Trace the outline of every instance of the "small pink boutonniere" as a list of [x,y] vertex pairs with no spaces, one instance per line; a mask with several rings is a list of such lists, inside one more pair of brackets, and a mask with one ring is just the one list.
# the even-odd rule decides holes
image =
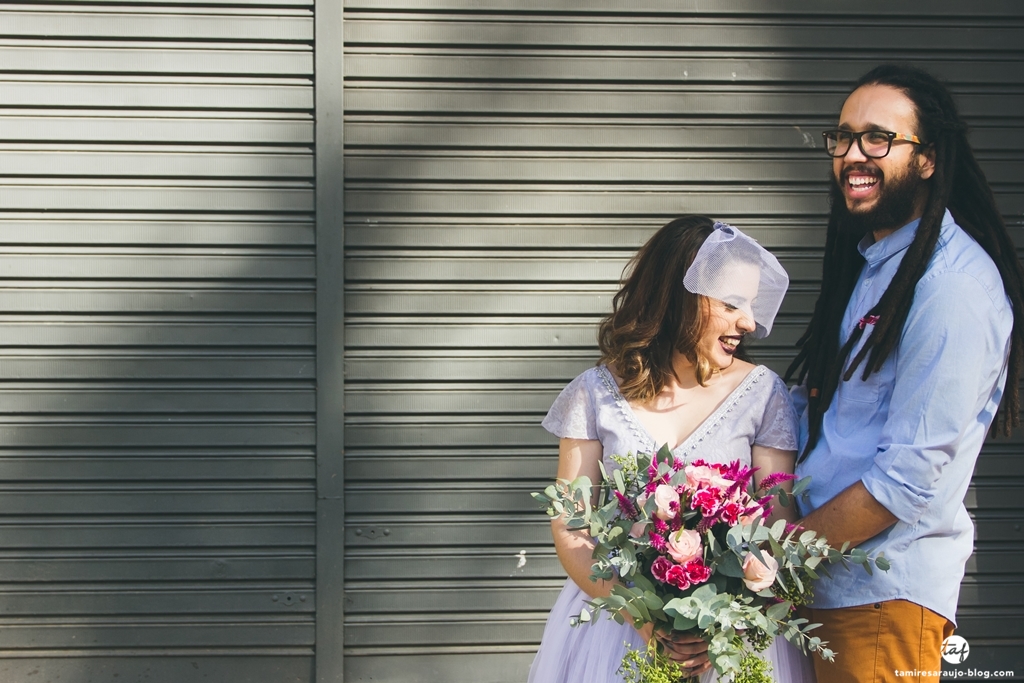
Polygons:
[[877,324],[880,319],[878,315],[868,315],[861,318],[858,323],[858,328],[862,330],[868,325],[873,325]]

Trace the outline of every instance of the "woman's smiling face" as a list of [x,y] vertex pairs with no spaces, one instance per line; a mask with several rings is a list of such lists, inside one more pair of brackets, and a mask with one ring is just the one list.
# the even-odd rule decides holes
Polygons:
[[751,311],[751,305],[757,294],[760,282],[760,269],[753,265],[739,262],[724,265],[722,275],[731,286],[731,293],[719,300],[704,296],[705,308],[705,330],[699,345],[699,352],[716,368],[725,369],[731,365],[738,346],[744,335],[754,331],[756,327]]

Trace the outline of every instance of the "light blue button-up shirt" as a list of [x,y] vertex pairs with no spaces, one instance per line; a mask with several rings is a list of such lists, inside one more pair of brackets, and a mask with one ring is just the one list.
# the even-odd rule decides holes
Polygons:
[[[895,599],[912,601],[954,621],[961,579],[973,548],[974,528],[963,501],[982,444],[998,407],[1005,382],[1013,315],[997,268],[985,251],[956,224],[947,210],[934,256],[920,281],[900,341],[879,372],[862,381],[863,363],[848,382],[841,382],[832,403],[824,415],[821,436],[815,448],[797,468],[797,475],[813,477],[807,493],[799,503],[800,513],[807,515],[859,480],[898,520],[893,526],[860,545],[871,553],[884,552],[893,568],[870,576],[859,566],[830,568],[832,579],[824,576],[816,583],[814,607],[839,608]],[[869,234],[858,247],[866,262],[845,311],[841,333],[843,343],[886,290],[913,239],[919,221],[915,221],[875,243]],[[802,414],[801,450],[806,443],[806,400],[803,386],[793,390],[798,412]],[[850,359],[869,336],[869,326]]]

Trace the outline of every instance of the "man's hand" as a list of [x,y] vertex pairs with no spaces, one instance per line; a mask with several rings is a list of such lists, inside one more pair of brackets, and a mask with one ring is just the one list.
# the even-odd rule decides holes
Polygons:
[[818,532],[828,540],[829,544],[838,548],[846,541],[855,546],[891,527],[898,519],[877,501],[859,480],[813,512],[797,522],[800,527]]
[[709,644],[701,638],[690,634],[654,632],[652,624],[647,624],[639,630],[645,641],[649,641],[653,634],[662,645],[667,656],[682,667],[686,676],[698,676],[712,667],[707,652]]

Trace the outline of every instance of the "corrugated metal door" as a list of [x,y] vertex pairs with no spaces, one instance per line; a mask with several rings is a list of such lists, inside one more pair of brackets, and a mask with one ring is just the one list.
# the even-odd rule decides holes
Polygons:
[[[561,386],[595,360],[595,322],[606,311],[626,257],[658,226],[676,215],[697,211],[734,222],[777,251],[794,279],[776,331],[757,355],[775,369],[784,368],[816,296],[827,206],[819,131],[833,123],[851,82],[882,58],[914,60],[953,82],[1001,207],[1016,227],[1024,210],[1024,98],[1024,8],[1015,2],[931,2],[924,18],[919,3],[870,1],[850,4],[744,0],[693,2],[598,0],[581,4],[546,0],[347,0],[345,21],[347,406],[346,673],[351,681],[522,681],[562,576],[545,523],[526,494],[544,485],[554,473],[555,444],[538,423]],[[968,504],[979,522],[978,546],[963,588],[960,622],[975,668],[1023,670],[1019,616],[1024,605],[1020,442],[994,444],[982,458]]]
[[307,681],[312,678],[315,499],[314,443],[313,14],[310,0],[251,0],[210,5],[170,0],[158,3],[4,3],[0,13],[0,421],[0,681]]

